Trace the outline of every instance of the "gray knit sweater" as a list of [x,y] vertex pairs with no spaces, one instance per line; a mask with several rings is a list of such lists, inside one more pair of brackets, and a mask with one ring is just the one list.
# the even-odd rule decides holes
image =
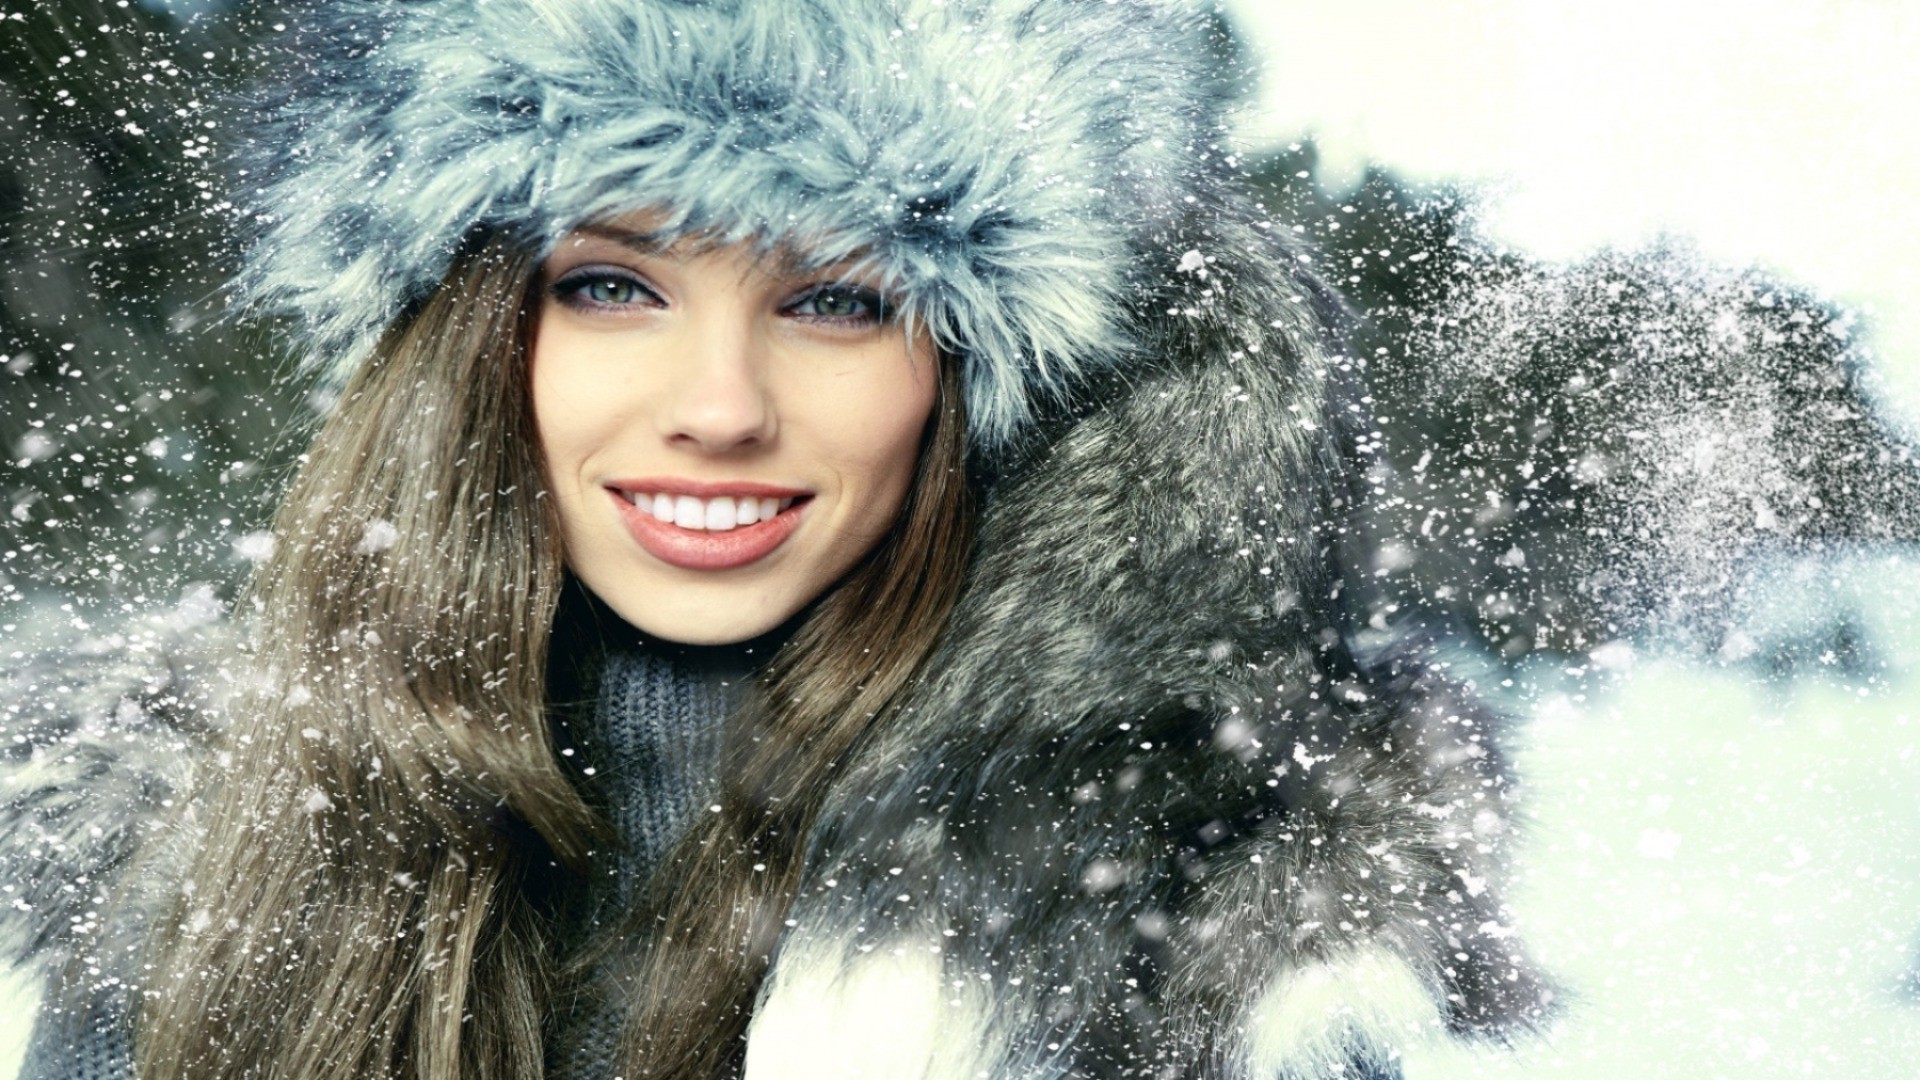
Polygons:
[[[648,645],[622,632],[614,641],[588,643],[581,663],[556,662],[557,682],[578,695],[571,708],[558,709],[557,732],[569,760],[579,762],[587,794],[605,810],[614,828],[613,846],[596,858],[579,917],[570,923],[561,951],[582,947],[598,927],[615,926],[654,866],[684,830],[713,783],[724,718],[739,687],[778,642],[768,638],[738,646],[703,648]],[[131,1076],[131,1035],[126,1001],[98,996],[83,1010],[66,1009],[51,1000],[41,1011],[19,1076],[24,1080],[120,1080]],[[610,974],[554,1039],[549,1053],[556,1075],[571,1080],[609,1078],[623,1010],[617,987]]]
[[[616,848],[594,864],[597,877],[588,884],[582,923],[571,928],[562,951],[586,944],[598,931],[617,928],[648,877],[710,795],[720,751],[724,720],[742,684],[772,646],[765,640],[747,645],[711,648],[624,646],[609,652],[598,678],[593,706],[579,732],[577,752],[585,760],[587,794],[601,805],[614,827]],[[555,1075],[566,1080],[603,1080],[613,1075],[613,1059],[625,1009],[619,982],[609,969],[587,996],[588,1005],[566,1023],[550,1048]]]

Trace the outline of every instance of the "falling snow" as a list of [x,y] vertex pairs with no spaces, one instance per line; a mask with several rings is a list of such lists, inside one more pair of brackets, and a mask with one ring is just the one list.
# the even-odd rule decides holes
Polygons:
[[[1373,174],[1351,191],[1321,184],[1310,146],[1244,162],[1270,216],[1261,226],[1299,240],[1352,319],[1353,346],[1333,374],[1355,406],[1339,436],[1359,501],[1359,525],[1341,540],[1361,635],[1415,626],[1443,641],[1464,673],[1521,721],[1510,739],[1532,812],[1518,854],[1520,928],[1579,998],[1549,1043],[1506,1057],[1435,1047],[1413,1054],[1408,1076],[1626,1076],[1653,1057],[1690,1076],[1736,1060],[1740,1075],[1890,1075],[1920,1055],[1920,790],[1920,559],[1920,468],[1911,445],[1876,406],[1873,328],[1844,307],[1763,269],[1722,264],[1675,240],[1555,263],[1506,249],[1481,234],[1470,197]],[[309,428],[337,404],[331,393],[287,381],[283,341],[224,321],[219,299],[237,229],[221,185],[223,34],[264,39],[287,25],[212,26],[223,4],[204,0],[117,7],[74,48],[32,8],[0,74],[0,420],[0,676],[46,652],[106,665],[225,630],[248,573],[280,550],[272,513]],[[284,791],[279,802],[319,820],[345,797],[317,787]],[[1129,866],[1099,857],[1076,880],[1087,895],[1125,885]],[[403,534],[377,518],[352,543],[362,556],[392,552]],[[1334,758],[1300,742],[1280,767],[1290,783]],[[1173,264],[1184,280],[1217,281],[1204,251],[1184,250]],[[1250,729],[1229,717],[1212,734],[1223,755],[1243,752]],[[137,701],[104,703],[100,722],[147,723]],[[26,1032],[0,1008],[0,1064]],[[0,746],[26,745],[17,720],[0,713]],[[1458,813],[1468,843],[1494,819]],[[1456,887],[1478,897],[1487,880],[1460,871]],[[1418,812],[1443,821],[1459,807],[1424,803]],[[285,700],[310,705],[308,688],[292,682]],[[1143,937],[1170,932],[1148,912]]]

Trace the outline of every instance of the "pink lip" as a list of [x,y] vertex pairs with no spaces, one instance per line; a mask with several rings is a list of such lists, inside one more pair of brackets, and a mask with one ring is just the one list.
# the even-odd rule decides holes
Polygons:
[[[703,484],[687,481],[649,481],[620,481],[606,488],[626,529],[636,542],[652,556],[672,566],[693,570],[722,570],[745,566],[766,557],[779,548],[795,531],[812,499],[802,498],[810,493],[766,485],[737,483]],[[770,519],[720,532],[686,529],[639,511],[624,491],[716,498],[725,495],[760,498],[795,498],[799,500]]]
[[628,493],[685,495],[703,499],[717,498],[722,496],[765,498],[799,498],[813,494],[808,490],[761,483],[739,481],[705,482],[676,478],[613,479],[604,485],[608,488]]

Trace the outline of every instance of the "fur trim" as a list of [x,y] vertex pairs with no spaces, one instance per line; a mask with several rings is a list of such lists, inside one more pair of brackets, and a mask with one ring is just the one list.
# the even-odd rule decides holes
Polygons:
[[747,1080],[991,1080],[1012,1075],[1035,1079],[1046,1074],[1027,1069],[1012,1073],[1000,1070],[1005,1044],[989,985],[950,977],[940,961],[941,934],[930,933],[917,940],[904,940],[865,952],[835,948],[819,949],[814,963],[801,958],[798,947],[784,962],[776,984],[768,988],[754,1018],[745,1062]]
[[[31,625],[0,650],[0,896],[0,955],[16,965],[57,960],[81,945],[105,948],[135,941],[150,881],[124,882],[122,871],[136,852],[148,844],[206,750],[218,713],[215,689],[218,605],[208,595],[191,597],[181,607],[106,635],[71,629],[40,634]],[[112,926],[101,925],[110,908]]]
[[899,290],[906,310],[967,364],[968,406],[977,449],[994,452],[1087,378],[1115,367],[1135,343],[1125,315],[1131,266],[1154,250],[1223,135],[1202,4],[1164,0],[711,0],[438,0],[414,3],[348,1],[318,11],[293,69],[304,73],[270,106],[242,178],[257,234],[239,284],[245,306],[299,316],[318,364],[343,379],[393,318],[432,289],[477,227],[502,230],[543,251],[572,228],[650,208],[670,211],[663,236],[710,231],[725,239],[794,240],[825,264],[863,255]]

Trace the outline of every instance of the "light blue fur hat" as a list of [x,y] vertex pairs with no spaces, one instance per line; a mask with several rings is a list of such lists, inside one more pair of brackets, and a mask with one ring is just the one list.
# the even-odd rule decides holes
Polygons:
[[344,380],[394,318],[430,292],[478,230],[504,231],[542,254],[573,227],[645,210],[668,214],[666,233],[794,242],[824,264],[862,255],[890,281],[906,311],[964,362],[974,450],[993,453],[1017,439],[1038,411],[1067,399],[1075,386],[1122,363],[1140,336],[1131,314],[1145,263],[1165,269],[1173,224],[1222,156],[1223,101],[1208,5],[1160,0],[349,0],[322,6],[302,38],[319,46],[264,112],[243,180],[251,239],[236,291],[243,310],[295,316],[311,363]]

